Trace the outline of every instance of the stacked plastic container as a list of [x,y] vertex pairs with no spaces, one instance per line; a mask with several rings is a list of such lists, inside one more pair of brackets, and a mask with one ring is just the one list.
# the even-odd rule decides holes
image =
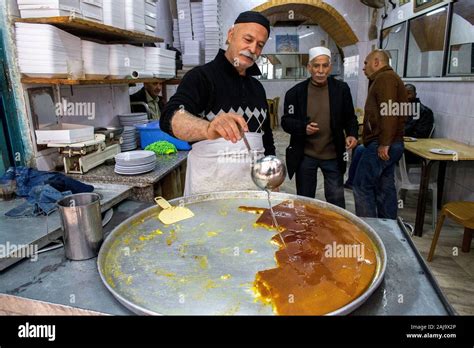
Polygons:
[[129,61],[129,75],[135,78],[152,77],[152,75],[146,73],[145,66],[145,48],[131,45],[126,45]]
[[125,29],[125,0],[103,0],[103,14],[104,24],[112,26],[119,28]]
[[193,39],[192,30],[191,14],[190,1],[188,0],[177,0],[178,23],[179,33],[179,37],[183,51],[182,53],[186,53],[185,41],[191,40]]
[[16,35],[15,34],[20,72],[31,77],[60,78],[83,78],[83,73],[81,39],[57,28],[51,25],[43,24],[15,23]]
[[145,0],[145,24],[146,34],[153,36],[155,36],[157,21],[157,9],[156,2],[152,0]]
[[118,78],[124,78],[130,75],[130,60],[128,56],[128,52],[126,46],[119,44],[115,45],[108,45],[109,51],[109,65],[110,73],[111,77]]
[[176,52],[171,50],[166,49],[157,47],[145,47],[146,65],[146,71],[153,74],[154,77],[163,78],[171,78],[175,76],[176,72]]
[[183,56],[183,65],[186,66],[194,66],[201,65],[202,63],[201,45],[200,41],[194,40],[186,40],[184,44],[184,50],[185,54]]
[[125,0],[125,26],[127,30],[129,30],[144,33],[146,32],[145,27],[145,0]]
[[205,61],[206,63],[214,59],[218,52],[220,48],[222,43],[222,39],[219,28],[220,24],[220,13],[219,0],[203,0],[203,15],[205,38],[205,44],[204,48],[205,52]]
[[17,0],[18,7],[22,18],[52,17],[53,16],[68,16],[74,13],[75,14],[80,17],[80,0]]
[[109,47],[106,45],[104,45],[93,42],[82,40],[82,53],[84,65],[84,71],[86,78],[99,79],[106,77],[110,74],[109,69]]
[[173,19],[173,46],[181,52],[181,45],[179,31],[178,19]]

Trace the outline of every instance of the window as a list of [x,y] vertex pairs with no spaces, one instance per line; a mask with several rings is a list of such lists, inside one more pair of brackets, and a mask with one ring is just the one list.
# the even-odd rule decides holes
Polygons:
[[443,57],[447,16],[447,6],[434,10],[422,16],[413,19],[409,21],[409,38],[407,59],[406,66],[406,77],[438,77],[442,75]]
[[453,13],[449,49],[447,75],[470,75],[474,74],[474,7],[471,0],[459,0],[453,7]]
[[382,48],[390,53],[391,59],[390,65],[401,77],[403,73],[403,68],[405,52],[406,23],[402,23],[383,30],[382,33],[383,40],[382,43]]

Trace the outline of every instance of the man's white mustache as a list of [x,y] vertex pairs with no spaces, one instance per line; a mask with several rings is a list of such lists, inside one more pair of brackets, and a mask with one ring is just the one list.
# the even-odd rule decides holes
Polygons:
[[256,54],[252,54],[250,51],[246,50],[238,52],[240,53],[240,54],[245,56],[251,59],[255,62],[258,58],[258,57]]

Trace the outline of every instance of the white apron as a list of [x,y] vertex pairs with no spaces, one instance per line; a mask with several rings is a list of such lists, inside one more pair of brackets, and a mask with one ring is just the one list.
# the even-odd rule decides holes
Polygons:
[[[241,140],[234,144],[222,138],[215,140],[206,140],[195,143],[188,155],[187,160],[187,166],[184,196],[220,191],[249,190],[255,190],[256,187],[251,178],[251,159],[244,142]],[[263,157],[264,151],[262,133],[246,133],[246,136],[252,150],[256,152],[256,158]]]

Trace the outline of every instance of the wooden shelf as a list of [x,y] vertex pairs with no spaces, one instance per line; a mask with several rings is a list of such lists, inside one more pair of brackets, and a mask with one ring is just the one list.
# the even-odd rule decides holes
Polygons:
[[100,23],[72,16],[61,16],[57,17],[29,18],[14,18],[15,22],[39,24],[50,24],[79,37],[85,39],[99,43],[116,44],[141,44],[150,43],[161,42],[165,41],[161,38],[118,28]]
[[64,85],[100,85],[123,84],[145,83],[150,82],[163,82],[167,79],[152,78],[126,79],[97,79],[93,80],[81,79],[76,80],[72,79],[45,78],[40,78],[24,77],[21,80],[22,83],[27,84],[41,84]]

